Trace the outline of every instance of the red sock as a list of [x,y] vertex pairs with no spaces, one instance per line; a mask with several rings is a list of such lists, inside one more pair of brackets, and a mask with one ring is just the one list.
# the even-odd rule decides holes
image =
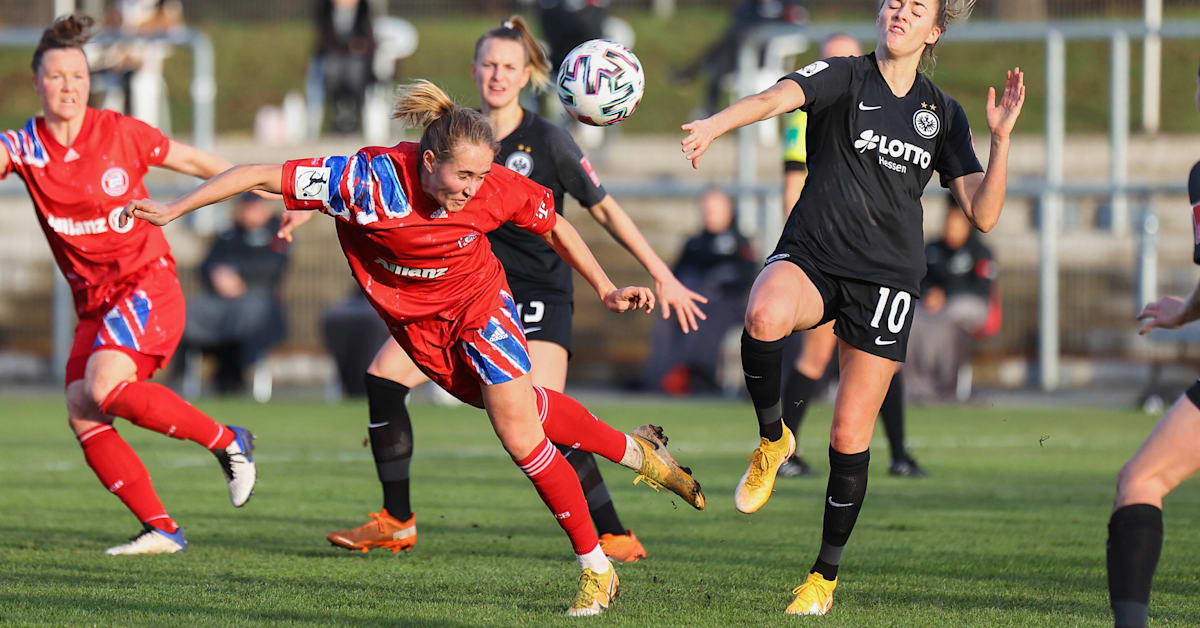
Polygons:
[[548,439],[523,459],[514,461],[529,478],[540,496],[569,538],[576,554],[586,554],[597,546],[598,540],[578,478],[573,468]]
[[211,450],[228,446],[234,439],[233,432],[195,408],[170,389],[158,384],[145,382],[124,382],[115,387],[101,404],[101,410],[106,413],[125,418],[135,425],[179,439],[193,441]]
[[148,471],[136,454],[111,425],[103,425],[91,429],[77,436],[87,463],[91,467],[104,487],[117,496],[140,521],[167,532],[174,532],[179,528],[167,514],[152,485]]
[[554,443],[598,454],[616,463],[620,463],[626,450],[626,436],[594,416],[580,403],[567,395],[548,389],[535,386],[539,416],[548,439]]

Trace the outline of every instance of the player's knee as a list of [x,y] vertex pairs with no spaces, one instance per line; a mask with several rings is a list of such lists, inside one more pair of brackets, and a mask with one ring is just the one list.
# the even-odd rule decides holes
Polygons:
[[747,310],[745,317],[745,327],[750,336],[758,340],[769,342],[783,337],[790,333],[793,322],[781,309],[768,304],[752,304]]
[[93,402],[84,385],[83,381],[79,380],[67,387],[66,394],[69,427],[77,434],[92,428],[99,424],[111,423],[111,419],[99,410],[98,406]]
[[1164,483],[1152,473],[1148,472],[1134,461],[1129,461],[1119,471],[1117,481],[1117,495],[1116,500],[1118,504],[1160,500],[1166,492]]

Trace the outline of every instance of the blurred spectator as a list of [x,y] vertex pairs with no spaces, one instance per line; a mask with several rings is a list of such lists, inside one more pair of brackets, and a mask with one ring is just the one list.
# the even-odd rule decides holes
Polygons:
[[942,237],[926,246],[927,273],[922,283],[922,298],[916,311],[909,344],[905,372],[909,394],[918,399],[954,399],[960,368],[966,363],[973,338],[992,322],[998,323],[999,310],[992,307],[993,282],[997,274],[993,256],[958,206],[952,204],[947,210]]
[[746,0],[734,9],[732,24],[719,39],[708,47],[691,63],[675,72],[675,79],[682,81],[691,81],[702,72],[708,74],[709,80],[704,102],[704,116],[710,115],[720,109],[721,90],[726,79],[736,71],[738,51],[745,37],[755,29],[766,24],[777,22],[796,24],[803,22],[807,14],[800,0]]
[[217,358],[216,387],[221,394],[240,392],[244,387],[244,371],[286,335],[280,290],[288,259],[285,242],[274,237],[280,223],[269,203],[250,192],[237,198],[233,216],[234,226],[219,234],[200,268],[201,279],[205,293],[188,299],[187,324],[182,343],[186,353],[211,353]]
[[92,54],[93,89],[106,91],[102,106],[126,113],[165,130],[169,128],[165,113],[163,62],[170,52],[170,46],[163,42],[136,38],[147,38],[168,33],[184,26],[183,7],[181,0],[119,0],[109,10],[104,19],[105,28],[118,31],[126,39],[101,48]]
[[556,73],[566,55],[576,46],[586,41],[603,37],[604,22],[607,16],[608,0],[538,0],[541,26],[549,48],[552,71],[552,75]]
[[373,62],[377,43],[375,39],[371,9],[368,0],[318,0],[316,13],[318,38],[314,61],[318,65],[325,92],[325,101],[332,105],[332,126],[336,133],[354,133],[361,127],[361,117],[367,88],[374,80]]
[[389,329],[356,286],[346,299],[329,307],[322,316],[322,329],[327,351],[333,356],[337,368],[341,392],[344,396],[355,397],[366,395],[364,376],[376,353],[389,336]]
[[647,390],[663,390],[675,394],[718,392],[717,369],[722,341],[729,330],[742,325],[748,292],[757,271],[757,263],[748,239],[737,230],[733,200],[718,187],[709,187],[700,198],[700,206],[703,216],[703,230],[686,242],[673,270],[678,279],[689,288],[706,295],[710,301],[703,307],[707,317],[698,331],[683,335],[676,320],[656,320],[650,354],[640,384]]

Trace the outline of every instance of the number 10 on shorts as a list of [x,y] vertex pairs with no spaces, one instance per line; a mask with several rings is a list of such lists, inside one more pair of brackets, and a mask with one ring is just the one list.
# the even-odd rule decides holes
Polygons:
[[902,331],[911,306],[911,295],[907,292],[896,290],[893,296],[892,288],[884,287],[879,287],[879,298],[870,324],[872,328],[879,329],[890,299],[890,310],[887,314],[887,326],[889,331],[894,334],[898,334]]

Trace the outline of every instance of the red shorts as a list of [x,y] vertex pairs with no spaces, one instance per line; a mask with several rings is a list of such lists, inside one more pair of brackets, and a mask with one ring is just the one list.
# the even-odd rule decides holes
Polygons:
[[435,383],[463,402],[482,408],[482,386],[510,381],[529,372],[531,364],[523,330],[518,318],[516,305],[506,286],[497,289],[493,313],[487,318],[463,322],[432,318],[406,324],[397,324],[388,320],[391,333],[421,371]]
[[66,384],[84,377],[88,358],[98,350],[118,350],[132,358],[137,367],[138,380],[146,380],[157,370],[165,366],[177,348],[184,330],[186,318],[186,307],[183,293],[176,274],[174,265],[164,258],[152,263],[152,268],[140,276],[104,315],[81,316],[75,331],[74,341],[66,366]]

